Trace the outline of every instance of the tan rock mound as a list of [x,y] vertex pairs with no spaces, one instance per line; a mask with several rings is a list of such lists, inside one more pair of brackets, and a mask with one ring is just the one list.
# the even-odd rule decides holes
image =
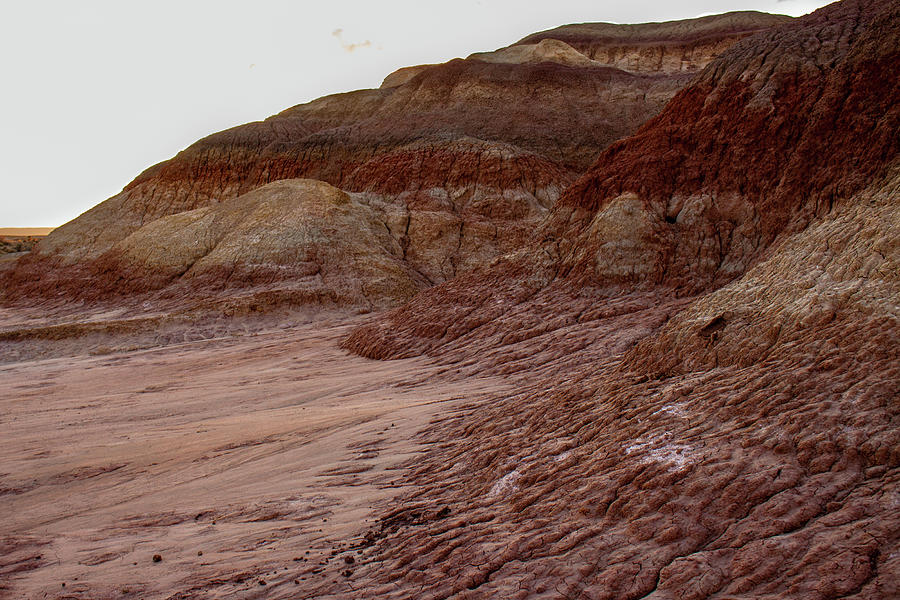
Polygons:
[[431,67],[436,66],[433,64],[426,64],[400,68],[386,76],[382,83],[381,88],[388,88],[397,87],[406,83],[420,73]]
[[535,44],[521,44],[512,46],[492,52],[477,53],[470,55],[468,59],[492,63],[513,64],[521,64],[547,62],[557,63],[563,65],[587,67],[594,66],[606,66],[601,63],[592,60],[564,42],[554,39],[546,38]]
[[218,204],[157,219],[138,229],[100,257],[95,267],[110,287],[120,293],[124,290],[144,292],[179,282],[169,294],[183,293],[185,287],[193,292],[234,288],[265,288],[269,285],[304,293],[323,304],[379,307],[409,298],[419,289],[415,277],[402,261],[400,247],[388,233],[375,212],[329,184],[312,180],[293,179],[274,182],[244,195]]

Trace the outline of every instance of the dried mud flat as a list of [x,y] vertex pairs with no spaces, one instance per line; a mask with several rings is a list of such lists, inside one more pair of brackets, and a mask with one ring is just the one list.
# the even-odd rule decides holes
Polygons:
[[220,598],[292,597],[322,586],[337,594],[353,594],[353,573],[371,549],[363,538],[390,499],[405,491],[402,466],[426,447],[417,433],[438,414],[450,415],[463,398],[467,402],[508,389],[509,384],[487,376],[452,382],[424,360],[380,362],[349,355],[337,347],[354,318],[289,328],[99,356],[85,355],[21,361],[0,366],[0,418],[4,432],[0,458],[0,510],[4,524],[0,544],[0,598]]

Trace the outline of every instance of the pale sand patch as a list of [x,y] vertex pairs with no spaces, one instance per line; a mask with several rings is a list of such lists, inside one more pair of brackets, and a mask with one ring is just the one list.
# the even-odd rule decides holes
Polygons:
[[[0,558],[0,598],[116,597],[167,598],[180,591],[187,597],[246,597],[245,593],[265,591],[267,597],[284,597],[333,578],[342,581],[343,554],[331,559],[333,549],[358,542],[386,502],[405,489],[400,465],[422,449],[414,435],[439,413],[505,387],[497,378],[477,378],[447,384],[432,379],[435,369],[422,360],[374,361],[348,355],[336,347],[347,325],[306,325],[287,330],[102,356],[83,356],[14,363],[0,366],[0,517],[7,546],[6,558]],[[353,550],[357,566],[367,558]]]

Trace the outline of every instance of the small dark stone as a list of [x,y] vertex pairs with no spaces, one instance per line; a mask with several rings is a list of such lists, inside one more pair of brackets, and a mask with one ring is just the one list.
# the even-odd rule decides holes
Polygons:
[[156,554],[152,556],[152,561],[155,563],[161,562],[162,560],[162,558],[160,554]]
[[202,556],[203,554],[203,552],[202,551],[198,551],[197,554],[197,556]]
[[344,558],[344,562],[349,565],[355,563],[355,558],[351,555],[345,555]]
[[265,581],[261,579],[258,582],[259,585],[261,586],[265,586],[267,585]]
[[343,576],[349,578],[351,575],[352,577],[352,571],[348,569],[348,570],[343,571],[342,574]]

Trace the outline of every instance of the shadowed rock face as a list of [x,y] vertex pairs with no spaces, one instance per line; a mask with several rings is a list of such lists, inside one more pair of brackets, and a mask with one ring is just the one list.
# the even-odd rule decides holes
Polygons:
[[[383,88],[330,96],[288,109],[264,121],[244,125],[203,138],[173,158],[143,172],[120,193],[53,232],[34,254],[6,273],[20,294],[51,296],[63,291],[90,300],[95,286],[85,286],[80,277],[116,263],[108,253],[130,235],[158,219],[227,202],[278,179],[314,178],[351,192],[360,192],[398,244],[422,285],[438,283],[519,247],[563,190],[611,143],[629,134],[660,109],[692,76],[664,67],[624,71],[607,62],[596,61],[562,40],[545,39],[533,45],[520,45],[438,65],[412,66],[388,77]],[[705,37],[716,41],[691,63],[699,66],[737,39],[785,19],[740,13],[722,21],[696,20]],[[666,40],[686,38],[698,43],[690,22],[656,25]],[[602,25],[605,43],[615,45],[636,35],[630,26]],[[141,293],[138,272],[132,269],[126,276],[129,293]],[[155,288],[160,281],[149,273],[146,291]]]
[[446,419],[428,431],[435,446],[414,468],[422,490],[405,500],[372,533],[381,561],[367,574],[382,585],[368,589],[387,598],[439,597],[702,598],[885,598],[900,594],[900,457],[897,421],[900,392],[900,243],[899,88],[900,10],[894,2],[842,1],[774,31],[742,41],[720,57],[636,135],[612,146],[560,200],[527,250],[422,293],[406,306],[378,317],[349,336],[344,346],[370,357],[388,358],[426,353],[445,364],[449,374],[514,373],[530,382],[519,395],[473,406],[470,413]]

